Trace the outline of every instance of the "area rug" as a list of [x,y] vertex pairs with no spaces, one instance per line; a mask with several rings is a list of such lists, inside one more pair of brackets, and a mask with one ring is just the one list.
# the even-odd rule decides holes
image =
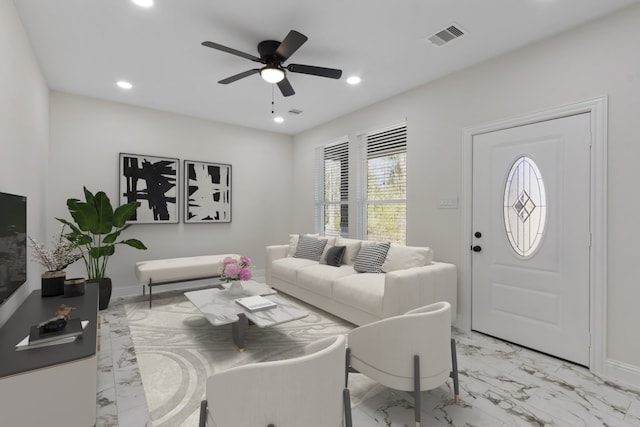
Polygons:
[[[249,363],[290,358],[303,354],[304,345],[322,338],[348,332],[354,325],[299,301],[293,300],[310,312],[309,317],[269,328],[250,328],[247,332],[244,351],[240,352],[233,344],[230,325],[213,327],[183,294],[154,299],[153,309],[149,309],[147,301],[129,304],[125,307],[151,418],[155,427],[194,426],[198,424],[199,404],[204,397],[206,378],[216,372]],[[350,387],[352,391],[352,406],[380,392],[380,386],[363,378],[356,385],[350,379]]]

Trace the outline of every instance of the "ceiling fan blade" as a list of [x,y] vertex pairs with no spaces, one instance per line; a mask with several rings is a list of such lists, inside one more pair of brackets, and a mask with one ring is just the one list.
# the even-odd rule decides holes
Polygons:
[[308,39],[306,36],[294,30],[291,30],[280,44],[276,50],[276,54],[284,61],[287,59],[305,43]]
[[286,97],[290,96],[295,94],[295,92],[287,78],[285,77],[284,79],[277,83],[278,86],[283,96]]
[[340,79],[342,74],[342,70],[329,68],[306,65],[296,64],[291,64],[287,66],[288,70],[292,72],[312,75],[336,79]]
[[250,54],[246,53],[209,41],[205,41],[201,45],[208,47],[228,53],[248,59],[255,62],[261,62],[261,59],[257,57]]
[[259,72],[259,69],[252,69],[247,71],[246,71],[232,76],[225,79],[219,81],[218,83],[223,84],[228,84],[236,81],[249,76],[255,74]]

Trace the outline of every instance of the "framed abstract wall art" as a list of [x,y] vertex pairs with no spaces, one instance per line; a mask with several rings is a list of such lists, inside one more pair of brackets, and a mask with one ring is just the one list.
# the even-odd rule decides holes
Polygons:
[[178,181],[179,173],[179,159],[143,155],[120,153],[119,159],[120,171],[120,203],[141,202],[141,206],[137,210],[135,215],[127,222],[134,223],[175,223],[179,221],[178,195],[179,189]]
[[184,213],[183,222],[188,223],[231,223],[231,164],[210,163],[184,160]]

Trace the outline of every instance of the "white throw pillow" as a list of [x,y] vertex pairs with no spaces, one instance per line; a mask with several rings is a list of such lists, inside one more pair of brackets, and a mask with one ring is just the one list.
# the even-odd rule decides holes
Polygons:
[[395,245],[391,245],[387,254],[386,260],[382,266],[382,272],[388,272],[422,266],[431,264],[433,261],[433,251],[428,247],[416,247]]

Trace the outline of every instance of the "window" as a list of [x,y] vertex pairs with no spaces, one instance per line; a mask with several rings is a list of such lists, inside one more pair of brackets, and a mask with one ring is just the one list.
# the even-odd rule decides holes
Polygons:
[[316,192],[316,230],[325,236],[340,236],[347,237],[349,222],[348,218],[349,196],[349,144],[347,140],[320,148],[318,153],[319,167],[318,181]]
[[406,123],[363,135],[362,142],[364,166],[362,170],[366,171],[365,188],[361,199],[363,222],[362,238],[379,241],[387,241],[400,244],[406,244],[406,154],[407,132]]
[[516,160],[512,166],[505,184],[503,211],[504,215],[504,225],[510,243],[514,251],[522,257],[528,257],[532,255],[541,242],[545,230],[546,214],[546,202],[545,187],[539,168],[533,160],[525,155]]

